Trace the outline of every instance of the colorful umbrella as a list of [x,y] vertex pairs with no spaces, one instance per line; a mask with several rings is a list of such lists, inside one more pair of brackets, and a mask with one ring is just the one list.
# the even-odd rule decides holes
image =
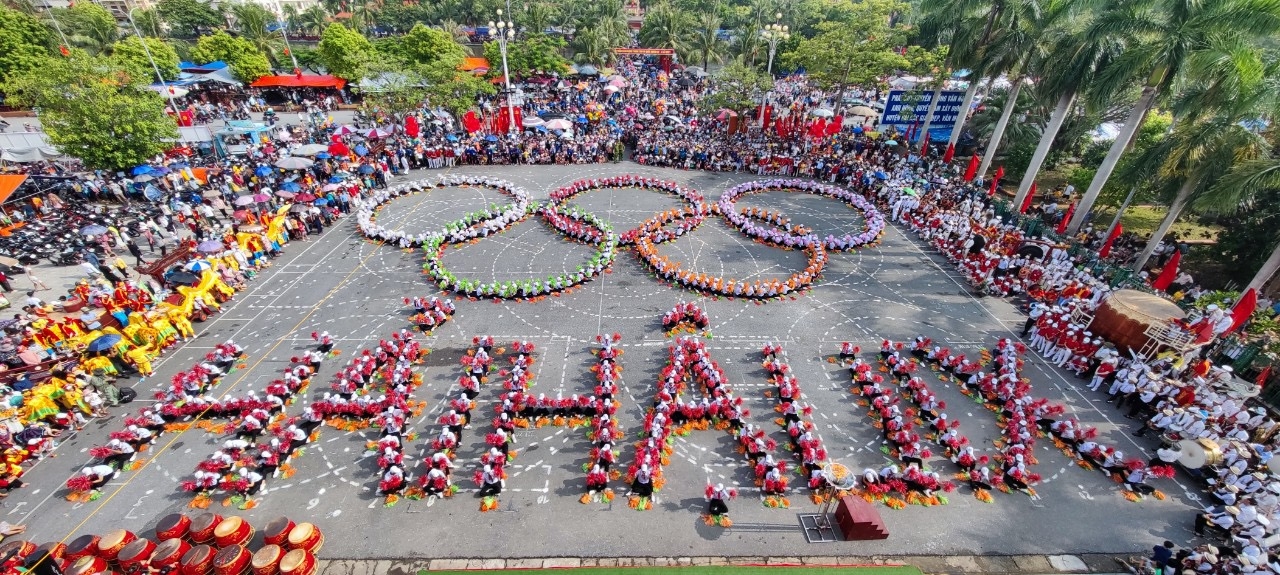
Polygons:
[[225,250],[225,246],[220,240],[208,240],[198,244],[196,249],[202,253],[217,253]]

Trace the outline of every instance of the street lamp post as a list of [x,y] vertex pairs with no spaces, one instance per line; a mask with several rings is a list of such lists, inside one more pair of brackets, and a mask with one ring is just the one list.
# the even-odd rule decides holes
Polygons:
[[494,39],[499,43],[502,60],[504,84],[507,97],[506,103],[509,119],[509,133],[514,133],[516,129],[513,106],[514,94],[512,90],[509,76],[507,50],[509,40],[514,39],[515,33],[514,22],[502,20],[503,13],[502,9],[497,9],[498,19],[496,23],[492,20],[488,24],[490,37]]
[[[776,53],[777,45],[781,42],[789,38],[789,27],[778,23],[782,15],[780,12],[775,14],[775,23],[771,24],[765,26],[761,33],[762,38],[767,42],[769,46],[767,68],[767,73],[772,80],[772,64]],[[763,130],[764,126],[764,116],[771,92],[771,90],[765,93],[762,103],[759,116],[759,121]]]
[[133,13],[139,7],[133,7],[127,11],[126,15],[135,33],[139,39],[145,54],[152,66],[162,90],[167,97],[174,114],[177,118],[180,112],[173,95],[163,77],[150,51],[145,42],[145,38],[141,34],[133,17]]

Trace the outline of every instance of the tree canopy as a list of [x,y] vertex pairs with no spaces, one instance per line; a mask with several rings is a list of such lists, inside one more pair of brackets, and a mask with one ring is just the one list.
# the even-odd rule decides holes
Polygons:
[[50,48],[53,43],[53,36],[49,30],[33,17],[6,7],[0,7],[0,82],[9,79],[11,75],[18,74],[37,68],[50,54]]
[[317,47],[318,59],[330,74],[349,80],[359,80],[361,65],[373,57],[373,46],[364,35],[341,24],[331,23],[323,32]]
[[[129,36],[115,44],[111,57],[115,64],[128,72],[132,78],[140,78],[149,83],[155,82],[155,72],[144,50],[142,41],[136,36]],[[172,46],[156,38],[146,37],[146,46],[165,80],[175,80],[179,74],[179,58]]]
[[204,64],[220,60],[227,63],[236,79],[247,84],[263,76],[271,74],[270,61],[250,42],[242,38],[233,37],[222,29],[213,34],[200,37],[195,46],[191,51],[191,57],[196,64]]
[[[564,73],[570,62],[561,54],[567,43],[562,38],[540,34],[530,34],[526,38],[508,42],[508,71],[513,76],[527,76],[538,71],[547,73],[554,72]],[[484,44],[484,56],[490,63],[489,77],[502,77],[502,58],[498,42],[492,41]]]
[[164,151],[178,135],[176,122],[164,112],[165,100],[156,92],[147,88],[145,78],[137,78],[129,71],[117,65],[110,59],[73,51],[69,57],[47,57],[37,68],[14,75],[3,84],[3,90],[13,105],[40,108],[42,126],[51,143],[65,153],[80,158],[89,168],[122,169],[136,165]]
[[161,17],[171,28],[175,35],[183,37],[194,37],[204,32],[225,24],[222,14],[211,3],[200,0],[160,0],[157,4],[157,9]]

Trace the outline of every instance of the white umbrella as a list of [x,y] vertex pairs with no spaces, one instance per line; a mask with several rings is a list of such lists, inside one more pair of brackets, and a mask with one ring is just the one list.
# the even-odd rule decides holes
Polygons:
[[869,117],[877,116],[878,115],[875,110],[869,107],[865,106],[855,106],[849,110],[850,115]]
[[313,161],[309,159],[297,157],[284,157],[273,164],[277,167],[288,170],[296,170],[309,168],[313,165]]
[[819,117],[830,117],[834,116],[834,112],[832,110],[824,108],[818,108],[811,111],[810,114]]
[[355,133],[358,131],[350,125],[343,125],[336,129],[334,133],[338,135],[343,135]]
[[616,92],[620,90],[620,88],[614,85],[609,85],[604,88],[603,91],[607,93],[612,93]]
[[540,118],[534,116],[530,117],[523,118],[521,123],[525,127],[532,127],[543,126],[546,122]]
[[545,122],[544,127],[549,130],[569,130],[572,126],[571,122],[562,118],[558,118]]
[[298,156],[313,156],[322,152],[327,152],[328,146],[324,144],[307,144],[302,146],[301,146],[293,151],[293,155]]

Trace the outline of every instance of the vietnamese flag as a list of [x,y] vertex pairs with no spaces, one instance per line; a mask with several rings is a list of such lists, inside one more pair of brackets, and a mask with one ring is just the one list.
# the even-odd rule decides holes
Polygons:
[[1231,310],[1233,322],[1230,328],[1224,333],[1229,333],[1234,331],[1243,325],[1251,316],[1257,306],[1257,290],[1253,288],[1249,288]]
[[990,198],[995,196],[1000,181],[1003,177],[1004,173],[1003,166],[999,166],[991,182],[989,193]]
[[943,157],[943,162],[949,164],[952,159],[953,159],[955,151],[955,145],[949,143]]
[[[1063,216],[1056,228],[1056,233],[1060,234],[1064,234],[1073,215],[1076,204],[1073,202]],[[1030,198],[1032,194],[1028,194],[1028,198]]]
[[975,178],[979,165],[980,159],[976,154],[972,156],[963,178],[965,182],[971,182]]
[[1103,245],[1099,252],[1099,256],[1104,258],[1109,257],[1112,245],[1118,236],[1123,232],[1123,228],[1122,224],[1117,224],[1116,228],[1109,235]]

